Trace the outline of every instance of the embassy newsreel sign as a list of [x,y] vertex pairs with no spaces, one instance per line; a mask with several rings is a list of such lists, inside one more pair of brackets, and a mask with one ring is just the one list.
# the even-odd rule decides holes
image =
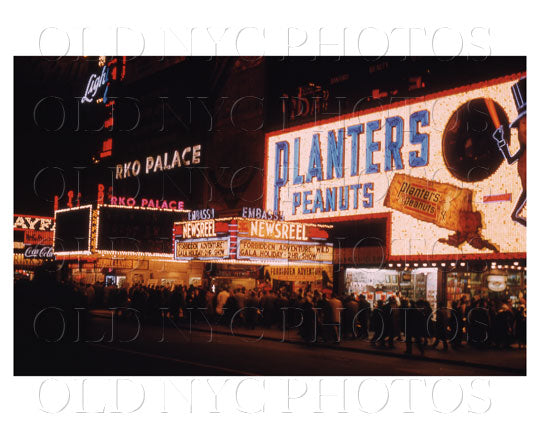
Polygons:
[[[283,215],[287,221],[336,221],[379,217],[390,218],[388,238],[389,257],[468,254],[480,256],[492,253],[515,255],[526,254],[526,228],[510,217],[524,190],[517,165],[506,163],[493,136],[497,127],[501,124],[512,155],[520,148],[517,130],[507,125],[518,116],[512,90],[521,75],[513,75],[445,92],[355,113],[315,124],[272,132],[266,135],[265,207]],[[524,205],[520,214],[526,218],[526,209]]]
[[333,254],[333,245],[327,242],[328,238],[327,226],[295,222],[280,221],[278,214],[264,211],[250,213],[246,210],[241,214],[260,214],[260,219],[246,217],[190,220],[176,223],[173,230],[175,238],[175,260],[199,260],[227,262],[227,260],[242,261],[246,263],[268,263],[285,264],[289,263],[308,264],[332,264]]

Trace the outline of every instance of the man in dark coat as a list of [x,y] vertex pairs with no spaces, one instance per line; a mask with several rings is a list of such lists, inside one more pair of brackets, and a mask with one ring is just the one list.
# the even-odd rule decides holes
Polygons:
[[436,339],[432,346],[436,348],[441,340],[443,344],[443,350],[446,351],[448,350],[448,341],[447,343],[448,335],[447,337],[448,329],[448,314],[449,316],[448,309],[444,307],[444,303],[439,301],[435,314],[436,318],[435,327],[435,335]]
[[373,345],[382,340],[384,336],[384,306],[382,300],[378,300],[376,308],[373,311],[370,320],[371,331],[373,331],[373,335],[370,341]]
[[371,307],[370,303],[366,299],[363,294],[359,296],[358,306],[359,304],[359,309],[357,319],[359,330],[359,337],[362,339],[366,339],[369,337],[368,332],[368,327],[369,319],[371,312]]
[[344,314],[343,326],[342,330],[344,338],[348,338],[352,336],[354,338],[357,334],[355,326],[356,326],[356,321],[355,319],[358,313],[359,309],[359,305],[352,294],[345,299],[344,306],[345,307]]
[[399,312],[395,298],[392,296],[383,308],[384,324],[384,336],[381,342],[381,344],[383,347],[387,341],[388,343],[388,347],[393,349],[394,345],[394,338],[398,335],[399,331]]
[[424,322],[422,310],[418,308],[415,302],[411,300],[409,304],[409,309],[406,310],[405,315],[405,325],[406,349],[405,354],[412,354],[412,339],[414,338],[416,344],[422,355],[424,354],[424,350],[422,338],[423,328]]

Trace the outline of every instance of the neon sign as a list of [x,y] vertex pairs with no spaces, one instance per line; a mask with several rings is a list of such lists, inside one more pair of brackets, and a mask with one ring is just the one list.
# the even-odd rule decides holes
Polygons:
[[188,219],[189,221],[202,220],[206,220],[215,218],[215,211],[212,207],[207,209],[193,210],[188,213]]
[[284,220],[282,213],[274,212],[270,210],[264,210],[260,208],[243,207],[242,209],[241,216],[244,218],[251,218],[267,220]]
[[52,231],[24,230],[24,244],[41,245],[52,245],[54,238],[54,232]]
[[159,154],[155,156],[147,156],[143,167],[139,160],[135,160],[116,165],[116,171],[115,180],[124,179],[131,177],[136,177],[142,173],[147,175],[158,172],[166,171],[185,166],[196,165],[200,164],[201,150],[201,145],[187,146],[181,151],[175,150],[171,156],[167,151],[163,155]]
[[209,220],[207,221],[185,222],[183,225],[183,236],[185,239],[196,238],[211,238],[216,237],[215,220]]
[[50,259],[54,258],[54,255],[52,246],[30,246],[25,249],[24,254],[24,258],[35,258]]
[[159,209],[184,210],[184,201],[166,200],[153,199],[141,198],[138,202],[134,197],[115,196],[111,196],[110,203],[112,205],[127,206],[131,207],[152,208]]
[[[81,99],[81,103],[89,103],[93,102],[96,95],[99,89],[108,83],[109,79],[108,76],[109,68],[104,65],[101,70],[101,75],[92,74],[89,79],[86,88],[84,95]],[[107,97],[108,85],[105,89],[102,100],[105,104],[107,101]]]
[[14,226],[13,226],[15,230],[25,230],[48,231],[52,231],[54,228],[54,219],[50,217],[29,216],[21,215],[14,215]]

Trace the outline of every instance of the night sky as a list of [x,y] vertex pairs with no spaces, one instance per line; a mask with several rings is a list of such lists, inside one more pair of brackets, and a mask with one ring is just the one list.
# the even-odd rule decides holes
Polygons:
[[[87,165],[95,148],[95,133],[83,130],[77,130],[77,119],[83,115],[78,114],[76,96],[82,96],[89,70],[97,67],[94,61],[66,59],[59,61],[42,58],[15,57],[14,62],[14,127],[14,212],[25,214],[52,215],[54,195],[61,195],[65,178],[66,189],[77,179],[73,167]],[[65,109],[65,119],[63,113]]]

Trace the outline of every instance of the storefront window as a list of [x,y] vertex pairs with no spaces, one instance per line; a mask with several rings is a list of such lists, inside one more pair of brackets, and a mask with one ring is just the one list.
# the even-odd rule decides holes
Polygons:
[[526,295],[526,277],[525,272],[505,269],[499,269],[481,273],[469,272],[453,272],[447,274],[447,301],[450,306],[453,301],[458,301],[464,297],[469,300],[475,298],[484,298],[506,300],[510,299],[514,305],[520,302]]
[[430,303],[432,308],[436,308],[437,294],[437,269],[417,269],[400,271],[386,269],[350,268],[346,269],[345,280],[346,289],[347,293],[363,294],[372,306],[379,300],[386,301],[389,297],[394,296],[405,299],[420,300],[426,300]]

